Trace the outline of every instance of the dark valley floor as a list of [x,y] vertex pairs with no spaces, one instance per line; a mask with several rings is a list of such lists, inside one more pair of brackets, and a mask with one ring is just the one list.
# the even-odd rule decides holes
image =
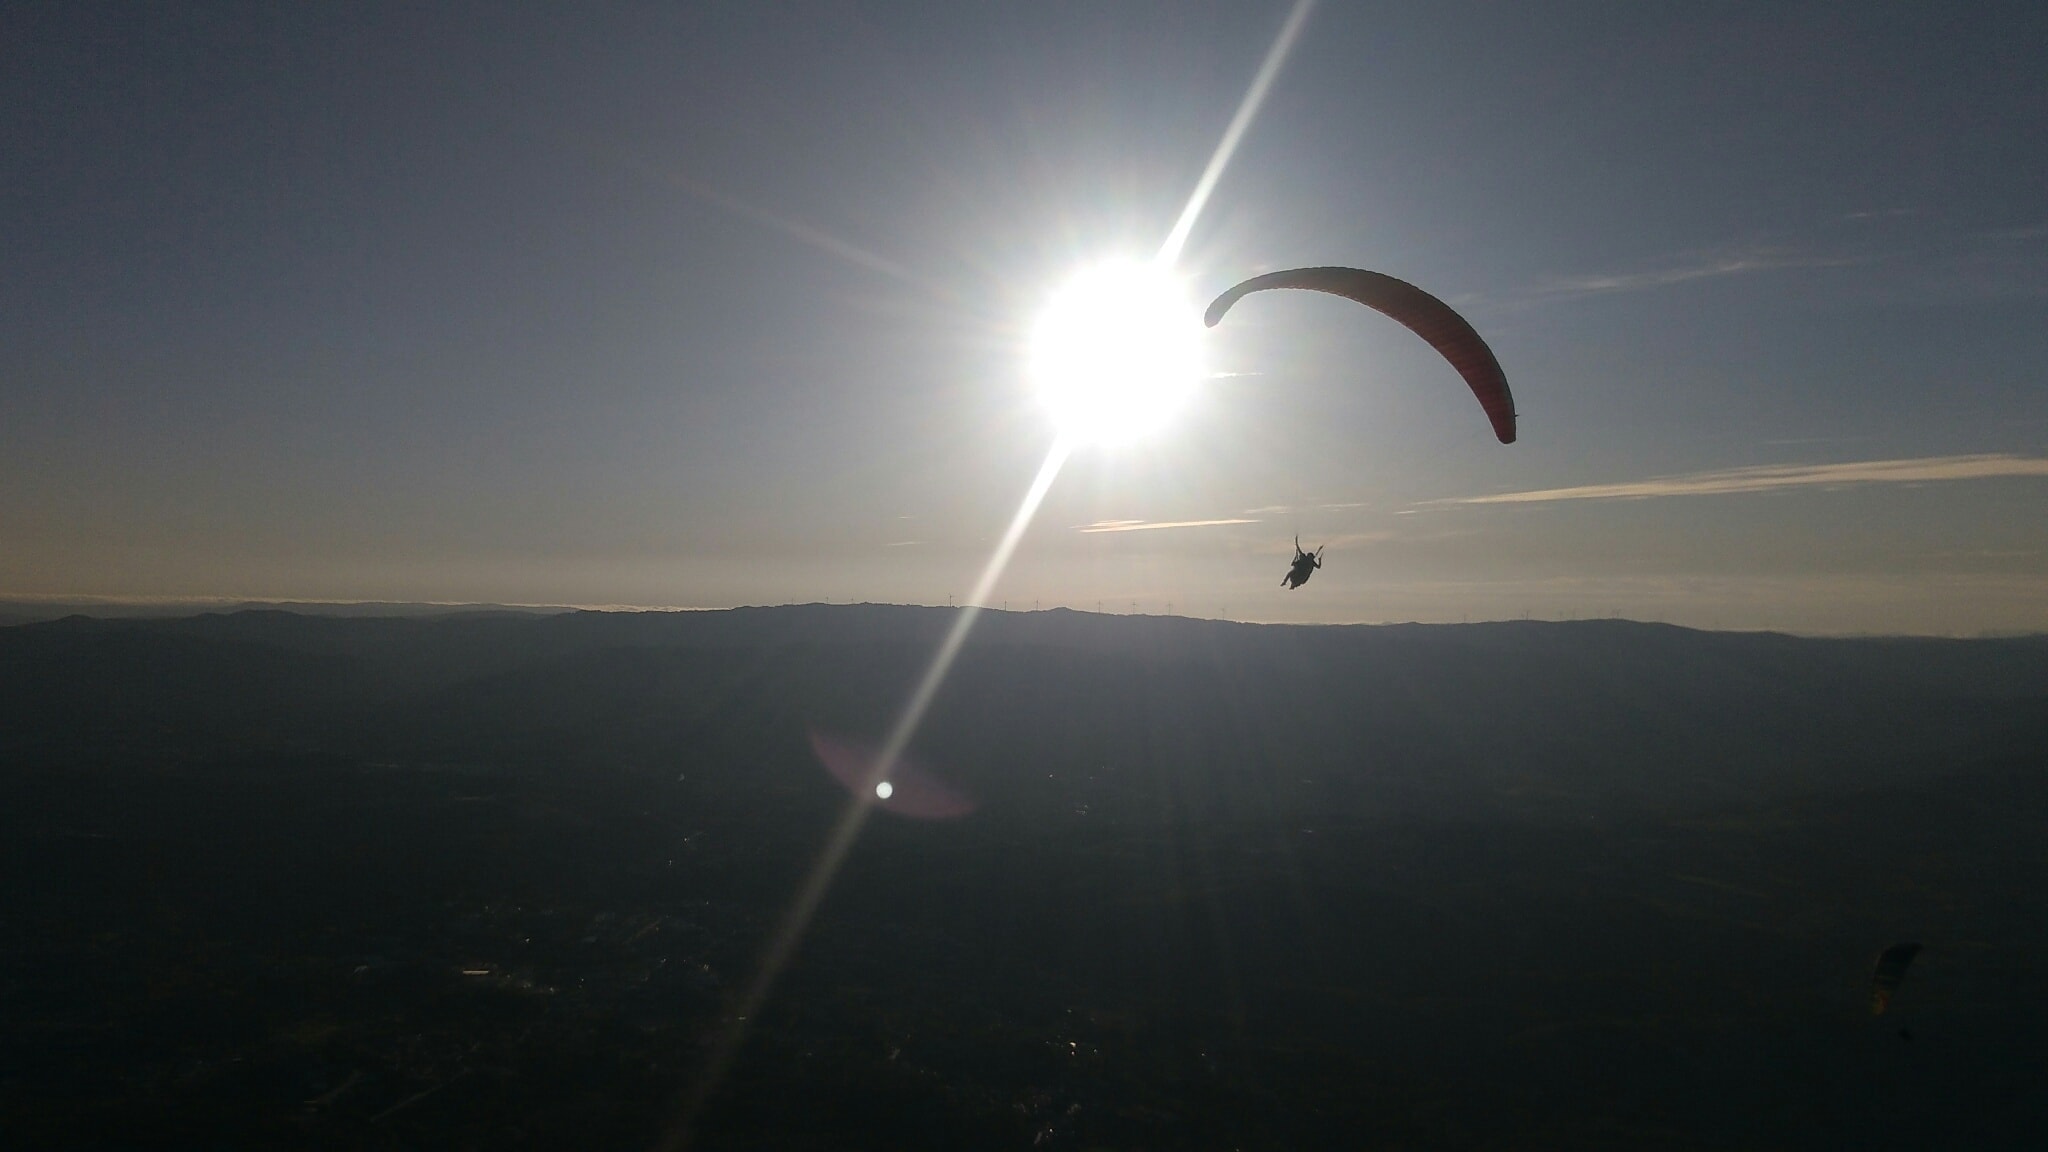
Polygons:
[[[2048,1130],[2048,641],[1808,640],[1606,622],[1379,628],[1287,628],[1053,612],[986,616],[914,747],[919,759],[976,800],[973,814],[944,822],[874,816],[700,1128],[704,1148],[2034,1148]],[[946,611],[862,606],[686,614],[327,619],[266,611],[151,621],[68,620],[0,629],[0,1119],[21,1147],[649,1148],[673,1119],[765,941],[846,800],[808,736],[880,737],[950,618]],[[1900,939],[1925,945],[1886,1015],[1869,1011],[1872,959]]]

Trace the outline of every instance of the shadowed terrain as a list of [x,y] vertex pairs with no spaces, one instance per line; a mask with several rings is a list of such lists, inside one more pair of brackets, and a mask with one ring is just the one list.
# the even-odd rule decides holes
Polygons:
[[[2048,1116],[2048,641],[1804,640],[1616,622],[1302,628],[1058,612],[984,615],[912,751],[979,804],[958,821],[873,818],[705,1123],[705,1148],[2040,1147]],[[871,741],[883,734],[952,616],[941,609],[812,606],[710,613],[331,618],[270,611],[142,621],[67,619],[0,629],[0,1126],[33,1147],[647,1147],[673,1114],[719,1021],[845,799],[809,748],[812,730]],[[1886,1016],[1868,1010],[1871,960],[1899,939],[1925,944]]]

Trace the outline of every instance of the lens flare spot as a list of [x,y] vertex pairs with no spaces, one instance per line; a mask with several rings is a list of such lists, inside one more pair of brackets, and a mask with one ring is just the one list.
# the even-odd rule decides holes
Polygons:
[[889,799],[894,790],[892,784],[886,780],[875,784],[875,793],[878,799],[885,800]]

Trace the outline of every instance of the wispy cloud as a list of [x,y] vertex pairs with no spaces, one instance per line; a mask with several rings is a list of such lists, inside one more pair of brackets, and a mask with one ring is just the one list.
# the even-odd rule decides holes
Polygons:
[[1490,504],[1535,503],[1575,500],[1627,499],[1757,492],[1809,486],[1838,486],[1880,483],[1916,483],[2024,476],[2048,476],[2048,458],[2023,457],[2006,454],[1969,455],[1824,464],[1791,464],[1747,467],[1653,478],[1641,481],[1517,492],[1427,502],[1433,504]]
[[1854,259],[1836,256],[1823,256],[1765,249],[1701,255],[1656,269],[1588,274],[1557,279],[1541,290],[1541,295],[1559,297],[1647,290],[1699,280],[1785,269],[1841,266],[1856,263]]
[[[1340,550],[1364,544],[1374,544],[1396,539],[1396,533],[1384,531],[1318,536],[1304,542],[1334,550]],[[1279,554],[1287,554],[1293,546],[1285,541],[1276,541],[1269,550]]]
[[1254,519],[1236,518],[1162,522],[1154,522],[1138,520],[1116,520],[1100,521],[1077,528],[1081,533],[1106,533],[1234,525],[1261,522]]
[[738,198],[690,177],[671,172],[663,177],[670,185],[695,197],[701,201],[747,219],[799,242],[839,257],[860,267],[921,287],[931,287],[922,278],[902,264],[846,241],[802,220]]
[[1894,207],[1884,209],[1853,211],[1839,217],[1842,222],[1865,223],[1878,220],[1893,219],[1918,215],[1918,210],[1906,207]]
[[1845,443],[1873,439],[1873,435],[1849,435],[1841,436],[1776,438],[1763,440],[1758,443],[1768,447],[1785,447],[1801,445]]

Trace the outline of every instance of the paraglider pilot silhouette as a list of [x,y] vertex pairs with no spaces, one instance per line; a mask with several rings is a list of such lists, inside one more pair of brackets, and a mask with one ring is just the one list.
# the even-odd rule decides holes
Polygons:
[[1299,588],[1309,580],[1315,570],[1321,567],[1322,547],[1312,554],[1302,551],[1298,535],[1295,538],[1295,554],[1290,570],[1283,579],[1283,585],[1290,590]]

